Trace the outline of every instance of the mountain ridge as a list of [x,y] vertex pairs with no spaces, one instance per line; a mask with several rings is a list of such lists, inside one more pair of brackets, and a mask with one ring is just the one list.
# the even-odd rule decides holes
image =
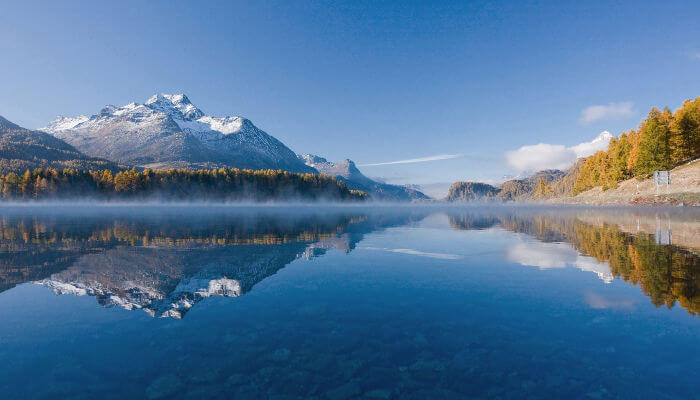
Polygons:
[[403,186],[387,184],[375,181],[367,177],[360,171],[352,160],[346,159],[336,163],[331,162],[324,158],[313,154],[299,154],[298,158],[306,164],[323,174],[334,176],[346,184],[351,189],[364,191],[376,200],[406,201],[423,200],[428,199],[428,196],[415,189]]
[[13,172],[18,173],[39,168],[53,168],[62,169],[66,168],[91,169],[107,169],[118,170],[119,166],[107,160],[88,156],[79,151],[73,146],[58,138],[43,132],[24,128],[0,116],[0,174]]
[[207,115],[193,104],[185,94],[157,94],[152,96],[143,104],[132,102],[123,106],[108,105],[92,116],[58,117],[41,129],[67,142],[88,155],[101,157],[121,163],[147,168],[171,168],[210,169],[226,167],[245,169],[279,169],[293,172],[312,173],[317,172],[298,160],[295,153],[277,139],[256,127],[250,120],[239,116],[211,117]]

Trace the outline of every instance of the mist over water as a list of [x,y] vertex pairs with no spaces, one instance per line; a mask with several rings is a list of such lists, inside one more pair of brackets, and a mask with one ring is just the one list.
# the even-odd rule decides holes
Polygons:
[[95,204],[51,203],[0,207],[0,398],[316,398],[320,399],[491,398],[692,398],[698,394],[700,350],[700,214],[692,209],[583,208],[303,204]]

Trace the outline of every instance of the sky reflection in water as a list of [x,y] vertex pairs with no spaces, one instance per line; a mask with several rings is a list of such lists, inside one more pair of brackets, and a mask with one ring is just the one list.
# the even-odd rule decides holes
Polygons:
[[177,207],[134,209],[83,209],[79,214],[30,208],[2,209],[0,221],[0,393],[2,398],[369,398],[694,398],[700,388],[697,367],[700,361],[700,270],[697,237],[699,218],[694,211],[516,208],[300,208],[217,208],[197,212]]

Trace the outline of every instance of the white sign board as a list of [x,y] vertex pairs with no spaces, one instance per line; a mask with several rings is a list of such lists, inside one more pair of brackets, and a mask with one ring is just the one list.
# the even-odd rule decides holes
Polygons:
[[653,174],[654,178],[654,182],[656,186],[670,185],[670,171],[655,171]]

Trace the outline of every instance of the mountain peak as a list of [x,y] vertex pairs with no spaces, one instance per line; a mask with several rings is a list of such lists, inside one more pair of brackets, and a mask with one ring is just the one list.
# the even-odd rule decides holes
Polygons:
[[365,176],[357,167],[355,163],[349,159],[345,159],[336,163],[328,161],[326,158],[311,154],[299,154],[297,157],[308,166],[314,168],[319,172],[323,174],[334,176],[347,184],[349,188],[353,189],[362,190],[379,199],[384,199],[396,201],[409,201],[415,199],[426,199],[425,195],[417,190],[410,188],[378,182]]
[[155,94],[146,101],[145,105],[150,108],[156,111],[165,113],[177,119],[191,120],[195,120],[204,116],[205,114],[190,102],[189,98],[184,94]]
[[606,130],[607,131],[603,131],[591,142],[600,142],[605,141],[606,143],[610,141],[613,137],[613,136],[610,132]]
[[613,136],[610,132],[606,131],[602,131],[599,135],[595,137],[592,141],[588,142],[581,143],[577,145],[570,148],[575,153],[577,158],[587,157],[593,154],[597,151],[606,149],[609,143]]
[[358,175],[356,174],[362,175],[358,168],[357,168],[355,163],[351,160],[349,159],[345,159],[341,161],[335,164],[335,165],[337,169],[341,169],[348,172],[344,173],[349,176]]
[[156,103],[169,102],[173,104],[191,104],[190,100],[186,95],[181,93],[179,94],[166,94],[163,93],[159,94],[155,94],[148,99],[145,104],[151,104]]
[[72,118],[59,117],[41,129],[76,146],[88,155],[115,160],[122,163],[161,168],[169,167],[208,168],[231,167],[257,169],[281,169],[297,172],[313,172],[313,170],[297,159],[296,155],[281,142],[258,128],[250,120],[237,116],[215,117],[207,115],[194,105],[185,94],[168,94],[160,93],[152,96],[144,103],[132,102],[123,106],[108,105],[92,117],[80,116]]
[[300,154],[299,153],[298,158],[307,165],[314,167],[314,165],[319,164],[328,163],[327,159],[324,158],[313,154]]
[[84,115],[79,115],[75,117],[67,117],[60,115],[53,120],[45,127],[38,129],[44,131],[55,131],[66,130],[74,128],[80,124],[89,120],[90,118]]

